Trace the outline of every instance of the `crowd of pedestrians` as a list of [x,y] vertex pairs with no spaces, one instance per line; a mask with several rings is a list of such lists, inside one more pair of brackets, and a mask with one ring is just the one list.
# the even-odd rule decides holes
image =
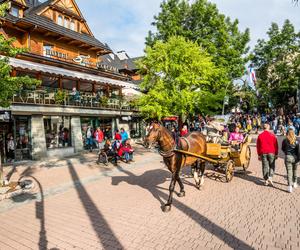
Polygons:
[[105,153],[107,157],[111,158],[113,163],[117,163],[118,159],[119,159],[127,163],[133,162],[133,153],[134,151],[131,145],[131,142],[128,134],[123,127],[120,131],[117,129],[114,134],[112,139],[107,137],[104,133],[100,127],[99,127],[94,131],[92,127],[88,126],[86,133],[86,147],[91,153],[96,144],[99,155]]
[[[287,191],[291,193],[294,189],[298,187],[297,178],[297,165],[300,160],[300,146],[297,138],[300,132],[300,114],[289,114],[285,115],[281,114],[278,115],[274,114],[237,114],[230,116],[227,122],[219,122],[218,125],[214,124],[214,118],[210,117],[204,117],[200,116],[182,126],[182,129],[178,129],[178,123],[167,124],[171,131],[173,137],[177,145],[180,136],[184,136],[190,132],[197,131],[203,132],[207,137],[220,138],[216,141],[212,140],[208,142],[223,143],[227,143],[235,146],[235,145],[243,142],[246,133],[255,133],[259,134],[256,146],[258,156],[258,160],[262,162],[262,174],[265,186],[273,186],[273,178],[275,171],[276,161],[278,157],[280,150],[284,153],[284,161],[287,173],[287,182],[288,186]],[[278,145],[277,136],[284,136],[284,138],[281,145]],[[211,132],[210,128],[213,128],[213,132]]]

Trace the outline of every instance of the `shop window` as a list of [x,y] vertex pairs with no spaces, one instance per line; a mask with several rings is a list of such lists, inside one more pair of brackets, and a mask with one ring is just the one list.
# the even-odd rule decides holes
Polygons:
[[62,26],[63,26],[63,17],[60,15],[59,14],[57,21],[58,24]]
[[74,88],[76,88],[77,82],[73,80],[69,79],[64,79],[62,80],[63,88],[63,89],[67,90],[71,90],[70,91]]
[[70,23],[70,29],[74,31],[76,31],[75,28],[75,22],[73,19]]
[[50,116],[48,117],[44,117],[44,123],[45,133],[46,143],[47,149],[60,148],[73,146],[71,144],[71,118],[67,116]]
[[15,116],[16,126],[16,132],[15,130],[16,136],[16,146],[15,155],[16,161],[26,160],[30,160],[31,158],[31,128],[30,117],[26,116],[17,116],[16,118]]
[[54,46],[50,44],[44,44],[43,47],[43,54],[46,58],[47,57],[51,58],[51,51],[52,51]]
[[82,82],[80,82],[80,88],[79,90],[83,92],[92,92],[93,87],[92,83]]
[[20,13],[20,12],[19,8],[18,8],[14,6],[12,6],[10,12],[10,14],[16,17],[19,17]]
[[58,77],[52,76],[42,76],[42,86],[43,86],[50,89],[57,89],[59,87],[58,84],[59,86],[58,81]]
[[64,27],[69,28],[70,26],[70,19],[66,17],[64,19]]

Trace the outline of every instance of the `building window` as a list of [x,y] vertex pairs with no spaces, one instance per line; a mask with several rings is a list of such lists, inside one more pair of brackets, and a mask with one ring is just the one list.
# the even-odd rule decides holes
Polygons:
[[18,8],[14,6],[12,6],[10,12],[10,14],[16,17],[19,17],[19,8]]
[[75,31],[75,22],[73,19],[70,23],[70,29],[74,31]]
[[68,116],[49,116],[44,118],[45,136],[47,149],[59,148],[66,147],[70,147],[71,145],[71,118]]
[[64,20],[64,27],[69,28],[70,26],[70,19],[65,17]]
[[43,54],[46,58],[47,57],[51,58],[51,52],[53,49],[53,45],[49,44],[44,44],[43,47]]
[[60,15],[59,15],[57,20],[58,24],[62,26],[63,24],[63,17]]

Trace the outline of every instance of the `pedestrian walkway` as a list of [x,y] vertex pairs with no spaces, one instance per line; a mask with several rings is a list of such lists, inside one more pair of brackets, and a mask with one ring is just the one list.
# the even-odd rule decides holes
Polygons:
[[162,163],[162,159],[158,154],[141,150],[136,157],[134,163],[129,165],[121,164],[116,167],[96,166],[95,161],[95,154],[86,154],[80,157],[37,163],[31,166],[21,166],[12,178],[16,178],[23,173],[35,179],[37,184],[34,190],[38,193],[0,202],[0,249],[300,249],[300,200],[300,188],[291,194],[286,192],[285,168],[282,157],[278,160],[274,181],[275,187],[264,187],[261,175],[261,168],[252,146],[252,158],[248,174],[236,173],[231,183],[225,183],[221,173],[215,173],[208,169],[204,188],[200,191],[195,188],[193,179],[185,178],[186,197],[180,198],[175,195],[171,212],[166,214],[161,211],[161,207],[168,197],[169,173]]

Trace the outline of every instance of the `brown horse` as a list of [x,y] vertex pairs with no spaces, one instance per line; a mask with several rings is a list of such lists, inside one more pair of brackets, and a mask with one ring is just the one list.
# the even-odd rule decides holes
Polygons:
[[[183,166],[189,166],[196,165],[196,171],[194,171],[194,176],[198,189],[203,184],[203,180],[205,168],[205,162],[202,162],[195,157],[187,156],[180,153],[174,152],[174,150],[177,146],[172,136],[168,130],[159,124],[155,123],[152,123],[149,133],[145,139],[145,145],[150,146],[155,142],[157,142],[159,146],[159,152],[163,158],[164,162],[172,174],[171,182],[169,188],[169,197],[167,202],[163,208],[163,211],[166,212],[170,211],[172,202],[172,198],[176,182],[178,182],[180,189],[179,197],[185,196],[184,186],[179,176],[180,171]],[[178,145],[178,149],[198,154],[204,154],[206,151],[206,141],[204,136],[199,132],[192,132],[184,137],[180,137]],[[201,182],[199,177],[199,173],[201,177]]]

